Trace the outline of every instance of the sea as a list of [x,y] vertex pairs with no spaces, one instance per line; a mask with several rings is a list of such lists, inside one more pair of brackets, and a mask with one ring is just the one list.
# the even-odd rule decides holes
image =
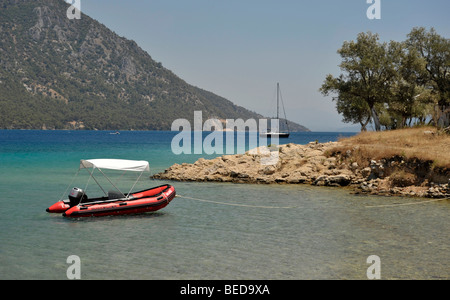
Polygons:
[[[322,279],[450,279],[450,200],[432,201],[425,199],[354,195],[348,189],[302,185],[264,185],[202,182],[169,182],[150,179],[150,175],[163,171],[174,164],[193,163],[200,157],[211,158],[222,154],[174,154],[172,142],[178,133],[166,131],[120,131],[118,135],[111,131],[70,131],[0,130],[0,279],[68,280],[75,273],[82,280],[107,279],[190,280],[289,280]],[[68,219],[59,214],[48,214],[45,209],[59,200],[67,197],[69,189],[76,187],[85,189],[88,196],[103,196],[86,170],[79,170],[80,159],[111,158],[149,161],[151,171],[140,178],[135,190],[171,183],[182,198],[176,198],[165,208],[157,212],[128,216]],[[280,139],[280,143],[299,143],[335,141],[352,133],[316,132],[292,133],[289,139]],[[107,175],[118,188],[130,188],[138,175],[111,171]],[[101,185],[108,184],[100,174],[94,174]],[[76,260],[77,273],[73,272]]]

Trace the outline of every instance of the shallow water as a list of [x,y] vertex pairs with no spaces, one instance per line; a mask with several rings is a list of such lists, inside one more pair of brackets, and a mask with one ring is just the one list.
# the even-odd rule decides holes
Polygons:
[[[423,203],[423,199],[393,198],[351,195],[346,189],[315,187],[304,185],[254,185],[215,183],[195,183],[173,182],[179,195],[218,202],[214,203],[178,198],[161,211],[142,215],[80,219],[65,219],[60,215],[48,215],[44,209],[58,200],[72,179],[81,158],[124,158],[149,160],[155,172],[163,170],[175,162],[194,162],[197,156],[175,156],[170,153],[170,140],[173,133],[149,132],[137,132],[111,136],[104,132],[0,131],[0,191],[3,196],[0,202],[1,219],[0,248],[0,279],[66,279],[67,257],[74,254],[81,258],[81,279],[367,279],[367,257],[374,254],[381,258],[381,279],[450,279],[449,212],[450,204],[448,200]],[[321,133],[309,133],[293,138],[294,143],[323,138]],[[164,182],[144,180],[143,185],[159,185]],[[411,205],[378,207],[374,206],[406,203]],[[339,134],[328,135],[325,139],[336,139]],[[132,178],[124,178],[123,185],[130,183]],[[291,208],[263,208],[250,206],[285,207]],[[247,207],[221,204],[246,204]],[[75,181],[83,182],[81,174]]]

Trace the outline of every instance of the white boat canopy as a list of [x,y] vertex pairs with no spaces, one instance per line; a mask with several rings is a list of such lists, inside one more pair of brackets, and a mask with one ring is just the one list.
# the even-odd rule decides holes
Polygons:
[[80,169],[89,168],[107,169],[114,170],[130,171],[139,172],[150,171],[149,164],[147,161],[123,160],[121,159],[93,159],[89,160],[80,160]]

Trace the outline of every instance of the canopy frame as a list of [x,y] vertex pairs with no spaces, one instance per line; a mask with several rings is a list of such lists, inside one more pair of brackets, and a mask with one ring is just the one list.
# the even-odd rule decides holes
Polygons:
[[[108,181],[124,198],[128,199],[130,194],[137,183],[140,179],[144,172],[150,172],[149,163],[145,161],[123,160],[121,159],[94,159],[90,160],[81,160],[78,172],[82,169],[86,169],[90,176],[90,178],[93,178],[96,183],[107,197],[108,194],[103,188],[97,180],[94,175],[94,170],[98,169],[99,171]],[[127,194],[125,195],[110,179],[102,170],[103,169],[118,170],[123,171],[136,172],[140,172],[139,176]],[[89,179],[85,189],[86,191]]]

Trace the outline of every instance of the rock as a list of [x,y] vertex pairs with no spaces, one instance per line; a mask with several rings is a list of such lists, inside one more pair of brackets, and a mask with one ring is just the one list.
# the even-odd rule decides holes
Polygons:
[[363,192],[370,192],[371,189],[367,186],[369,185],[364,184],[363,183],[360,187]]
[[203,165],[206,161],[206,159],[202,158],[200,158],[193,164],[197,166],[199,165]]
[[325,160],[330,164],[336,164],[336,158],[334,157],[330,157]]
[[263,171],[263,174],[266,175],[271,175],[275,173],[276,169],[274,166],[266,166]]
[[[437,180],[442,184],[427,183],[429,179],[424,183],[417,173],[418,169],[426,171],[427,166],[422,163],[405,159],[399,156],[378,160],[371,160],[368,167],[362,168],[359,163],[351,161],[353,157],[347,158],[347,153],[330,154],[337,142],[319,144],[314,142],[306,145],[291,144],[272,147],[273,151],[266,147],[259,147],[251,150],[241,155],[227,155],[209,160],[200,158],[193,164],[175,164],[163,172],[153,176],[153,178],[168,180],[191,181],[212,181],[242,183],[277,184],[310,184],[320,186],[351,186],[360,192],[364,193],[388,195],[436,197],[450,197],[450,179],[441,176],[432,179]],[[355,148],[349,153],[353,155],[359,150]],[[420,182],[422,186],[413,186]],[[397,180],[391,180],[397,176]]]
[[277,178],[276,177],[275,182],[279,183],[283,183],[287,181],[285,178]]
[[307,181],[307,178],[303,176],[300,176],[296,177],[288,177],[286,180],[286,182],[292,184],[296,184],[303,183]]
[[310,166],[304,166],[300,168],[299,167],[298,171],[302,176],[306,176],[306,177],[310,176],[310,175],[312,172],[312,170]]
[[341,186],[345,186],[349,185],[352,179],[350,176],[346,175],[336,175],[334,176],[329,176],[328,179],[329,184],[336,184]]
[[257,177],[256,180],[256,182],[261,183],[268,184],[272,183],[272,180],[270,178],[264,177]]
[[243,173],[239,173],[237,177],[242,179],[246,178],[250,178],[251,177],[247,174]]
[[207,181],[221,181],[221,178],[219,177],[217,177],[209,175],[207,176],[205,176],[204,180]]
[[361,171],[361,175],[365,178],[367,178],[371,173],[371,168],[369,167],[367,167],[362,170]]
[[371,160],[370,166],[371,170],[370,178],[372,179],[377,178],[383,178],[385,174],[383,164],[374,160]]
[[336,175],[332,176],[322,175],[318,177],[314,180],[313,185],[322,186],[345,186],[349,185],[352,179],[349,175]]
[[318,177],[314,180],[313,185],[315,185],[322,186],[327,185],[328,181],[328,176],[324,175]]

